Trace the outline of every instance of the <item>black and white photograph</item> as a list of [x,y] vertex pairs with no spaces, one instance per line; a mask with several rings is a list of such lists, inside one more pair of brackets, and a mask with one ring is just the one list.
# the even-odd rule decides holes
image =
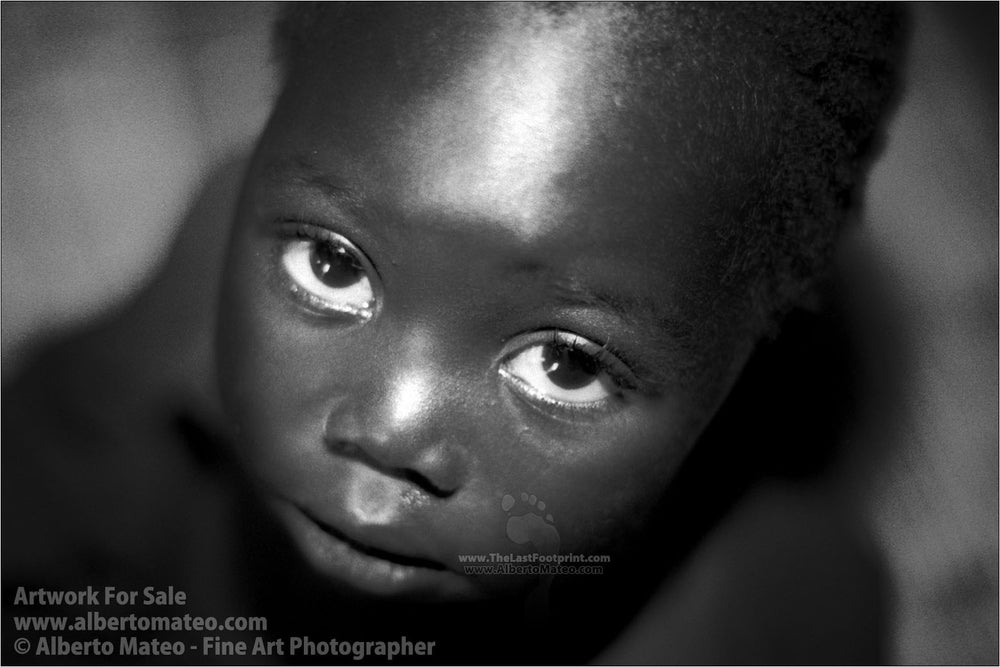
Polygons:
[[1000,665],[1000,442],[998,306],[998,2],[0,2],[0,205],[2,572],[1,662],[12,665],[224,664],[495,665],[771,664]]

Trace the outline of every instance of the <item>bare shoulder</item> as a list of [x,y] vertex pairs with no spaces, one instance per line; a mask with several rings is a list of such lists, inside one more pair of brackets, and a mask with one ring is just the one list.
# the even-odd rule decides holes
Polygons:
[[857,524],[824,488],[775,484],[763,485],[750,494],[692,555],[684,567],[659,590],[634,624],[600,661],[611,663],[762,663],[785,664],[879,663],[882,651],[881,642],[885,590],[878,556]]
[[217,414],[211,383],[211,326],[214,316],[215,275],[223,249],[230,204],[241,167],[235,162],[224,165],[208,182],[179,231],[174,248],[154,280],[120,310],[91,325],[46,343],[4,388],[2,401],[4,564],[6,574],[38,579],[86,577],[105,571],[116,571],[122,564],[147,563],[155,570],[183,534],[191,530],[208,496],[218,493],[198,458],[206,456],[199,428],[210,433]]

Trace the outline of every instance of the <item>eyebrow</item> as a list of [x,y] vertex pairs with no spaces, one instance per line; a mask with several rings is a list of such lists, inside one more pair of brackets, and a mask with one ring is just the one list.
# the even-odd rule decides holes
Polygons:
[[327,199],[347,207],[353,211],[361,210],[364,198],[363,193],[314,166],[304,157],[297,156],[276,159],[266,164],[262,171],[264,181],[277,186],[290,184],[304,186],[320,191]]
[[588,287],[575,280],[559,279],[550,284],[554,295],[562,305],[587,307],[609,310],[619,318],[631,324],[653,328],[667,334],[678,343],[686,347],[691,344],[694,332],[694,326],[686,320],[662,312],[658,304],[651,299],[619,294]]
[[[662,307],[651,299],[614,293],[583,285],[577,281],[560,279],[552,282],[550,288],[556,300],[562,305],[594,308],[609,311],[627,324],[641,330],[659,333],[645,342],[641,358],[627,360],[639,377],[656,387],[662,387],[674,381],[688,381],[696,374],[703,355],[696,344],[694,324],[683,318],[662,312]],[[616,340],[610,339],[607,344],[617,350]]]

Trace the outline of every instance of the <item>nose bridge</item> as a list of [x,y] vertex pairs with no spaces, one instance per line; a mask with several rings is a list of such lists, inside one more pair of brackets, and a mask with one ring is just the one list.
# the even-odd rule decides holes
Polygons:
[[384,384],[385,398],[386,426],[390,431],[403,430],[430,410],[434,399],[433,391],[440,381],[434,377],[442,375],[434,366],[431,335],[421,328],[404,332],[396,349],[399,353],[398,357],[386,371]]
[[453,492],[460,484],[463,477],[466,453],[449,428],[455,421],[457,403],[444,394],[450,385],[447,368],[435,361],[431,336],[426,330],[412,329],[387,336],[367,364],[361,364],[353,371],[359,375],[347,383],[349,395],[344,396],[330,413],[327,426],[327,440],[342,452],[351,452],[384,471],[407,478],[442,494]]
[[384,347],[385,352],[379,354],[379,367],[373,375],[368,391],[368,398],[378,423],[370,425],[383,435],[382,439],[391,438],[393,434],[414,430],[420,421],[425,421],[429,418],[435,401],[434,390],[440,383],[441,370],[436,369],[432,353],[432,341],[429,333],[421,329],[403,331]]

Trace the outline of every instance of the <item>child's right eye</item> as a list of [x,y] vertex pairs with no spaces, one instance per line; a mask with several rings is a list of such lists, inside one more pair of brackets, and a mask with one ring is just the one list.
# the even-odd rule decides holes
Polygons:
[[290,279],[292,292],[309,308],[323,314],[347,314],[366,321],[372,317],[375,305],[375,296],[367,261],[359,249],[346,238],[329,230],[313,227],[296,227],[296,235],[283,243],[280,253],[281,266]]

